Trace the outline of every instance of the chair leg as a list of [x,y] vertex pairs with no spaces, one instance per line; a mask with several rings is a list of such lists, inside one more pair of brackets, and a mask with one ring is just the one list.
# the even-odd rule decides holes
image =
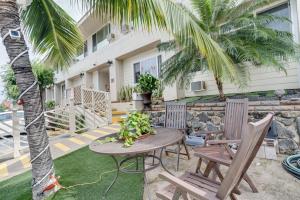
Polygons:
[[176,171],[180,170],[179,169],[180,153],[180,143],[178,143],[177,146],[177,164]]
[[208,177],[210,173],[215,166],[216,163],[211,161],[209,161],[205,170],[204,174],[203,175],[204,177]]
[[253,192],[254,193],[258,193],[259,191],[258,190],[251,179],[246,172],[243,177],[243,178],[249,185]]
[[230,199],[233,200],[238,200],[234,194],[232,192],[230,195]]
[[195,172],[196,173],[200,173],[201,166],[202,162],[202,158],[199,158],[198,161],[197,166]]
[[[219,168],[219,165],[217,165],[214,169],[215,173],[216,173],[220,180],[221,183],[224,179],[224,178]],[[236,186],[233,191],[233,193],[240,195],[241,193],[237,186]]]
[[188,161],[189,160],[191,159],[189,151],[186,145],[185,140],[183,140],[182,143],[185,149],[187,157],[188,157]]

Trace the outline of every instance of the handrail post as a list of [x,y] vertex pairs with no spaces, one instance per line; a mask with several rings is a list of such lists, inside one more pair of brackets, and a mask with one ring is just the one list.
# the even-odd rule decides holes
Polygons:
[[76,129],[76,119],[74,103],[74,99],[72,98],[70,99],[69,114],[69,128],[71,132],[71,133],[75,133]]
[[12,129],[13,134],[14,150],[14,158],[16,158],[20,156],[20,134],[19,119],[17,115],[17,108],[14,104],[12,110],[12,125],[13,131]]
[[111,103],[111,99],[110,95],[112,95],[108,92],[106,92],[105,94],[106,106],[107,104],[106,109],[106,115],[108,123],[109,124],[113,123],[112,122],[112,112]]
[[95,115],[96,115],[95,106],[95,95],[93,90],[92,92],[92,105],[93,119],[93,128],[96,128]]
[[80,86],[81,90],[81,104],[84,105],[84,93],[83,95],[84,90],[82,86]]

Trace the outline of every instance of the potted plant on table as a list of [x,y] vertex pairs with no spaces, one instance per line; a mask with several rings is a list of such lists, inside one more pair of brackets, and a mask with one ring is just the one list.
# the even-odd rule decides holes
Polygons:
[[118,136],[120,140],[124,140],[124,145],[125,147],[129,147],[133,144],[135,140],[144,138],[151,134],[154,134],[154,130],[151,126],[150,118],[148,115],[141,113],[137,112],[133,112],[128,115],[128,117],[121,122],[121,127],[120,132]]
[[142,93],[142,95],[144,103],[144,110],[151,110],[151,105],[152,101],[151,100],[153,92],[154,91],[158,88],[158,79],[156,78],[152,75],[147,73],[140,76],[138,82],[137,86]]

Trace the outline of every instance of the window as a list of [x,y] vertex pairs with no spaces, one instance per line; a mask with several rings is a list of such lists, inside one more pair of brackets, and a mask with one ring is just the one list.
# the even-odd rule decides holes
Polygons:
[[96,35],[95,33],[92,37],[93,53],[94,52],[97,50],[97,44]]
[[150,58],[139,62],[138,63],[134,63],[133,68],[134,66],[134,83],[137,83],[140,75],[143,74],[148,73],[158,78],[160,73],[160,66],[162,62],[162,58],[160,54],[159,56]]
[[88,54],[88,45],[86,40],[84,43],[84,56],[85,58]]
[[140,63],[135,63],[134,66],[134,83],[137,83],[140,75]]
[[[258,14],[266,14],[271,15],[288,18],[289,19],[291,19],[290,12],[290,8],[288,3],[286,3],[281,5],[263,12]],[[291,32],[291,24],[288,22],[282,22],[278,21],[280,22],[272,22],[267,24],[267,27],[277,30],[282,31]]]
[[93,46],[93,52],[95,52],[96,51],[98,46],[100,46],[97,44],[100,44],[101,47],[103,43],[104,46],[107,42],[107,38],[108,34],[112,33],[111,32],[111,29],[110,24],[107,24],[92,36]]

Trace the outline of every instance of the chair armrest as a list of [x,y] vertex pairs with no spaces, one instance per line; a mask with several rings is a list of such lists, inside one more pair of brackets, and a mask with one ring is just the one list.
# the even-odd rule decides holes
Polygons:
[[195,152],[194,155],[195,157],[202,158],[206,160],[207,160],[220,164],[227,166],[230,166],[232,162],[231,160],[225,159],[220,158],[215,156],[216,155],[210,155],[205,153],[201,153],[201,151],[197,152]]
[[218,130],[220,131],[200,131],[199,134],[207,135],[218,134],[216,135],[220,134],[224,134],[224,131],[222,130]]
[[209,196],[207,191],[201,189],[193,186],[174,176],[173,176],[166,172],[162,172],[164,173],[159,174],[159,177],[167,181],[181,190],[186,192],[199,199],[209,199],[208,196]]
[[225,144],[229,144],[233,143],[240,144],[241,142],[241,140],[208,140],[207,139],[206,144],[213,145]]

